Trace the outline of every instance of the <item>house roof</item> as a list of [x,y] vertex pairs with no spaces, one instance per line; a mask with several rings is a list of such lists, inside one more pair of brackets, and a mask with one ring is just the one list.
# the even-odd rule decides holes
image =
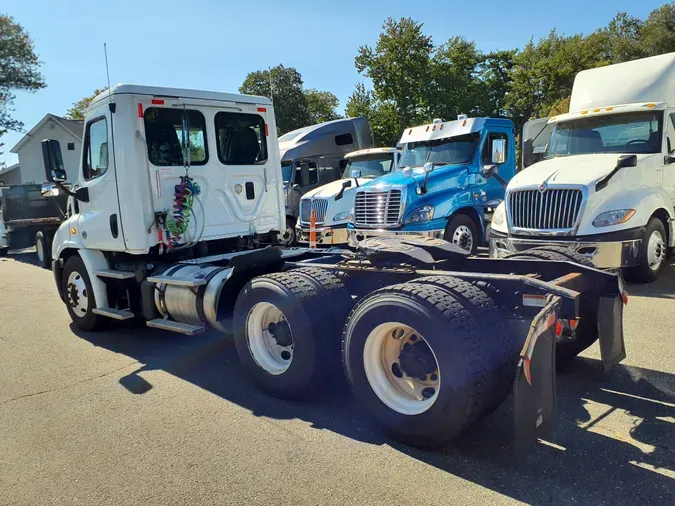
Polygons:
[[83,122],[79,120],[71,120],[49,113],[44,116],[40,122],[36,125],[26,134],[20,140],[10,151],[12,153],[17,153],[20,148],[40,130],[48,121],[52,120],[77,140],[81,142],[83,134]]
[[20,167],[19,163],[18,163],[11,165],[2,169],[0,169],[0,176],[8,173],[15,170],[19,169]]

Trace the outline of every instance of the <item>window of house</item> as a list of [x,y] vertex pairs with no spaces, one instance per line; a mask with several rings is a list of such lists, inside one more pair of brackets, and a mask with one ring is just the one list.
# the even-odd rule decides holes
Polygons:
[[494,140],[499,139],[504,141],[504,149],[507,151],[504,155],[504,163],[508,160],[509,156],[508,149],[508,138],[507,134],[503,133],[490,133],[485,144],[483,148],[482,156],[482,160],[483,164],[492,164],[493,142]]
[[[317,164],[312,161],[307,161],[309,168],[309,183],[310,185],[318,183],[318,171]],[[295,181],[298,183],[301,181],[301,162],[297,162],[296,167]]]
[[76,150],[75,149],[75,144],[73,142],[69,142],[68,144],[67,142],[67,150],[72,151]]
[[194,110],[159,108],[150,107],[145,110],[144,119],[148,157],[151,163],[156,166],[184,166],[187,161],[183,156],[183,146],[184,128],[189,140],[189,161],[191,165],[205,165],[208,160],[208,148],[206,140],[206,129],[204,116],[201,112]]
[[85,145],[85,151],[83,173],[85,180],[90,180],[102,175],[107,171],[108,165],[108,146],[107,123],[105,118],[99,118],[89,123],[86,128]]
[[257,114],[218,112],[215,117],[215,122],[218,157],[221,162],[226,165],[253,165],[266,163],[268,156],[266,141],[266,127],[263,117]]
[[352,144],[354,141],[351,133],[347,133],[345,134],[341,134],[336,136],[335,139],[336,144],[339,146]]

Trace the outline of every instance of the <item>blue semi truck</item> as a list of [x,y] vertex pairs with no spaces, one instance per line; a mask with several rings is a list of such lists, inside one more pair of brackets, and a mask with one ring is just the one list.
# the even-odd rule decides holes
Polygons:
[[515,175],[516,165],[514,126],[511,120],[494,118],[469,118],[463,115],[454,121],[434,120],[431,124],[405,129],[399,144],[404,146],[398,170],[361,186],[356,192],[354,206],[348,229],[350,247],[369,237],[400,235],[413,235],[445,239],[474,254],[478,246],[486,243],[486,229],[493,211],[504,199],[506,183]]

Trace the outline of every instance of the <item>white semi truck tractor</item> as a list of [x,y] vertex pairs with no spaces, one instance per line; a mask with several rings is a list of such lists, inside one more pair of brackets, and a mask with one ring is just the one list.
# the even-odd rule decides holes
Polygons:
[[585,256],[597,268],[623,269],[627,277],[644,282],[654,281],[666,265],[666,255],[675,243],[675,52],[634,61],[583,71],[576,76],[570,102],[570,112],[548,119],[555,126],[542,160],[529,166],[532,151],[526,143],[523,155],[526,167],[511,180],[507,188],[505,202],[497,208],[491,223],[490,248],[492,258],[526,254],[528,249],[545,247],[555,251],[572,251]]
[[266,98],[194,90],[118,85],[96,97],[86,113],[84,143],[77,181],[71,189],[64,186],[65,173],[58,141],[42,141],[47,179],[69,195],[66,218],[54,236],[52,268],[57,289],[76,327],[95,332],[117,319],[194,336],[209,328],[233,333],[236,349],[246,371],[264,390],[283,398],[325,393],[340,364],[355,396],[371,411],[390,435],[413,445],[434,445],[455,437],[510,397],[514,403],[516,441],[531,444],[547,430],[555,416],[555,362],[570,359],[599,338],[604,365],[608,369],[624,357],[622,312],[625,294],[618,276],[575,263],[573,255],[559,255],[552,261],[469,258],[464,250],[442,240],[418,238],[372,238],[361,243],[357,251],[283,249],[273,243],[285,224],[284,198],[273,108]]

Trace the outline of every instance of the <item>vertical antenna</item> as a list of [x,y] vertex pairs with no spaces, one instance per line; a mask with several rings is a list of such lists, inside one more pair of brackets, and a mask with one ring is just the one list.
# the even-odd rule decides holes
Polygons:
[[111,88],[110,85],[109,67],[108,63],[107,46],[105,42],[104,43],[104,48],[105,60],[107,79],[108,89],[110,102],[112,102]]

